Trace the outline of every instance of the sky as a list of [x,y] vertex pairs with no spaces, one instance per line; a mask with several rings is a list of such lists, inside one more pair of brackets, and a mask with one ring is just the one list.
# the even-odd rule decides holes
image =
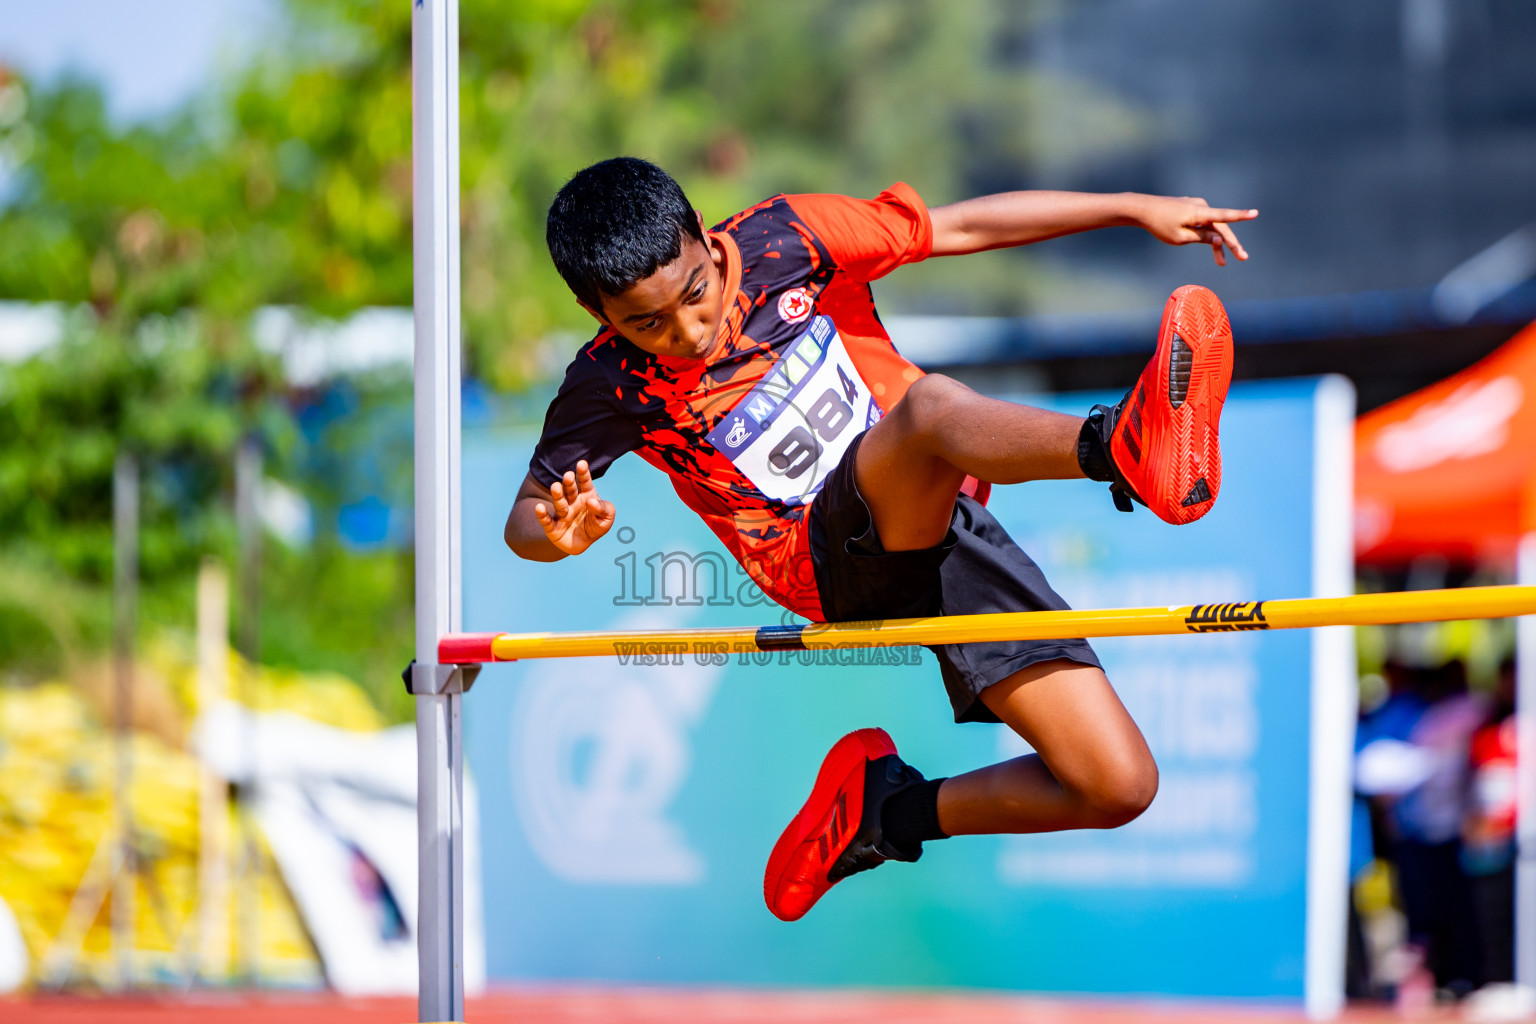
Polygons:
[[136,0],[0,0],[0,63],[17,66],[31,76],[46,80],[68,70],[102,82],[114,118],[127,122],[163,114],[238,63],[250,44],[271,28],[275,0]]

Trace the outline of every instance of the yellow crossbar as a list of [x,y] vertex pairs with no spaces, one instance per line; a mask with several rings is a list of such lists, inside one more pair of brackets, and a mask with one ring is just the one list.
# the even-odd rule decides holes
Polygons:
[[925,645],[993,641],[1225,632],[1507,617],[1536,614],[1536,586],[1483,587],[1169,607],[1005,613],[780,626],[634,631],[621,630],[561,633],[454,634],[444,638],[438,653],[443,664],[593,656],[649,657],[696,654]]

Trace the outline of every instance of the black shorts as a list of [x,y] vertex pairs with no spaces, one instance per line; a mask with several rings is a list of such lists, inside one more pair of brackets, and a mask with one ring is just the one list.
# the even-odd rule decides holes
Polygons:
[[[810,508],[809,539],[814,572],[825,620],[840,621],[1062,609],[1069,607],[1051,588],[1039,568],[984,507],[966,494],[958,496],[948,535],[940,545],[930,549],[885,553],[853,476],[860,435],[826,479]],[[1032,664],[1060,658],[1099,667],[1099,660],[1085,639],[1059,639],[950,644],[928,647],[938,659],[957,722],[998,722],[978,696],[981,691]]]

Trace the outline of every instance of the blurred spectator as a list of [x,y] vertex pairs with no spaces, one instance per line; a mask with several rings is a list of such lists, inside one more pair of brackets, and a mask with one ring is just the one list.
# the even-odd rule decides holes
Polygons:
[[1481,972],[1470,885],[1461,863],[1461,834],[1468,807],[1468,752],[1473,732],[1487,719],[1485,701],[1467,692],[1465,665],[1453,660],[1440,667],[1415,672],[1418,691],[1428,707],[1410,731],[1409,742],[1425,755],[1426,776],[1420,784],[1401,795],[1393,804],[1391,818],[1397,835],[1393,850],[1408,927],[1408,942],[1421,950],[1437,987],[1463,996],[1477,986]]
[[1373,798],[1381,814],[1383,852],[1395,867],[1411,956],[1392,981],[1403,987],[1430,985],[1462,996],[1478,985],[1484,976],[1472,885],[1463,866],[1463,827],[1469,817],[1471,774],[1469,756],[1473,734],[1488,722],[1488,702],[1467,692],[1466,668],[1460,660],[1451,660],[1435,668],[1413,668],[1391,661],[1385,668],[1390,694],[1380,708],[1363,718],[1357,732],[1356,789],[1361,796]]
[[1461,863],[1468,876],[1479,935],[1483,982],[1488,984],[1514,981],[1513,930],[1515,833],[1517,800],[1516,781],[1515,665],[1512,658],[1503,663],[1487,716],[1471,738],[1469,805],[1464,824]]
[[1405,966],[1399,954],[1404,940],[1402,914],[1391,904],[1394,885],[1385,863],[1389,862],[1394,833],[1386,819],[1389,797],[1405,792],[1422,782],[1427,773],[1420,752],[1409,743],[1409,736],[1429,706],[1414,685],[1414,671],[1400,661],[1389,658],[1381,668],[1387,694],[1372,709],[1363,709],[1356,731],[1356,781],[1351,830],[1350,880],[1355,894],[1350,904],[1348,961],[1346,975],[1347,994],[1352,998],[1365,998],[1388,991],[1402,981]]

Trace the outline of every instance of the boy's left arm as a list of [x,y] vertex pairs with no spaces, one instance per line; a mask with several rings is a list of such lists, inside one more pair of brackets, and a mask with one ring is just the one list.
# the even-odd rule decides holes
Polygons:
[[1046,191],[1022,191],[989,195],[934,208],[930,212],[933,234],[932,256],[956,255],[1027,244],[1083,231],[1112,226],[1139,226],[1166,243],[1177,245],[1200,243],[1211,245],[1216,263],[1225,266],[1227,249],[1240,261],[1249,258],[1230,225],[1257,217],[1258,210],[1212,208],[1201,198],[1174,198],[1133,193],[1101,194]]

